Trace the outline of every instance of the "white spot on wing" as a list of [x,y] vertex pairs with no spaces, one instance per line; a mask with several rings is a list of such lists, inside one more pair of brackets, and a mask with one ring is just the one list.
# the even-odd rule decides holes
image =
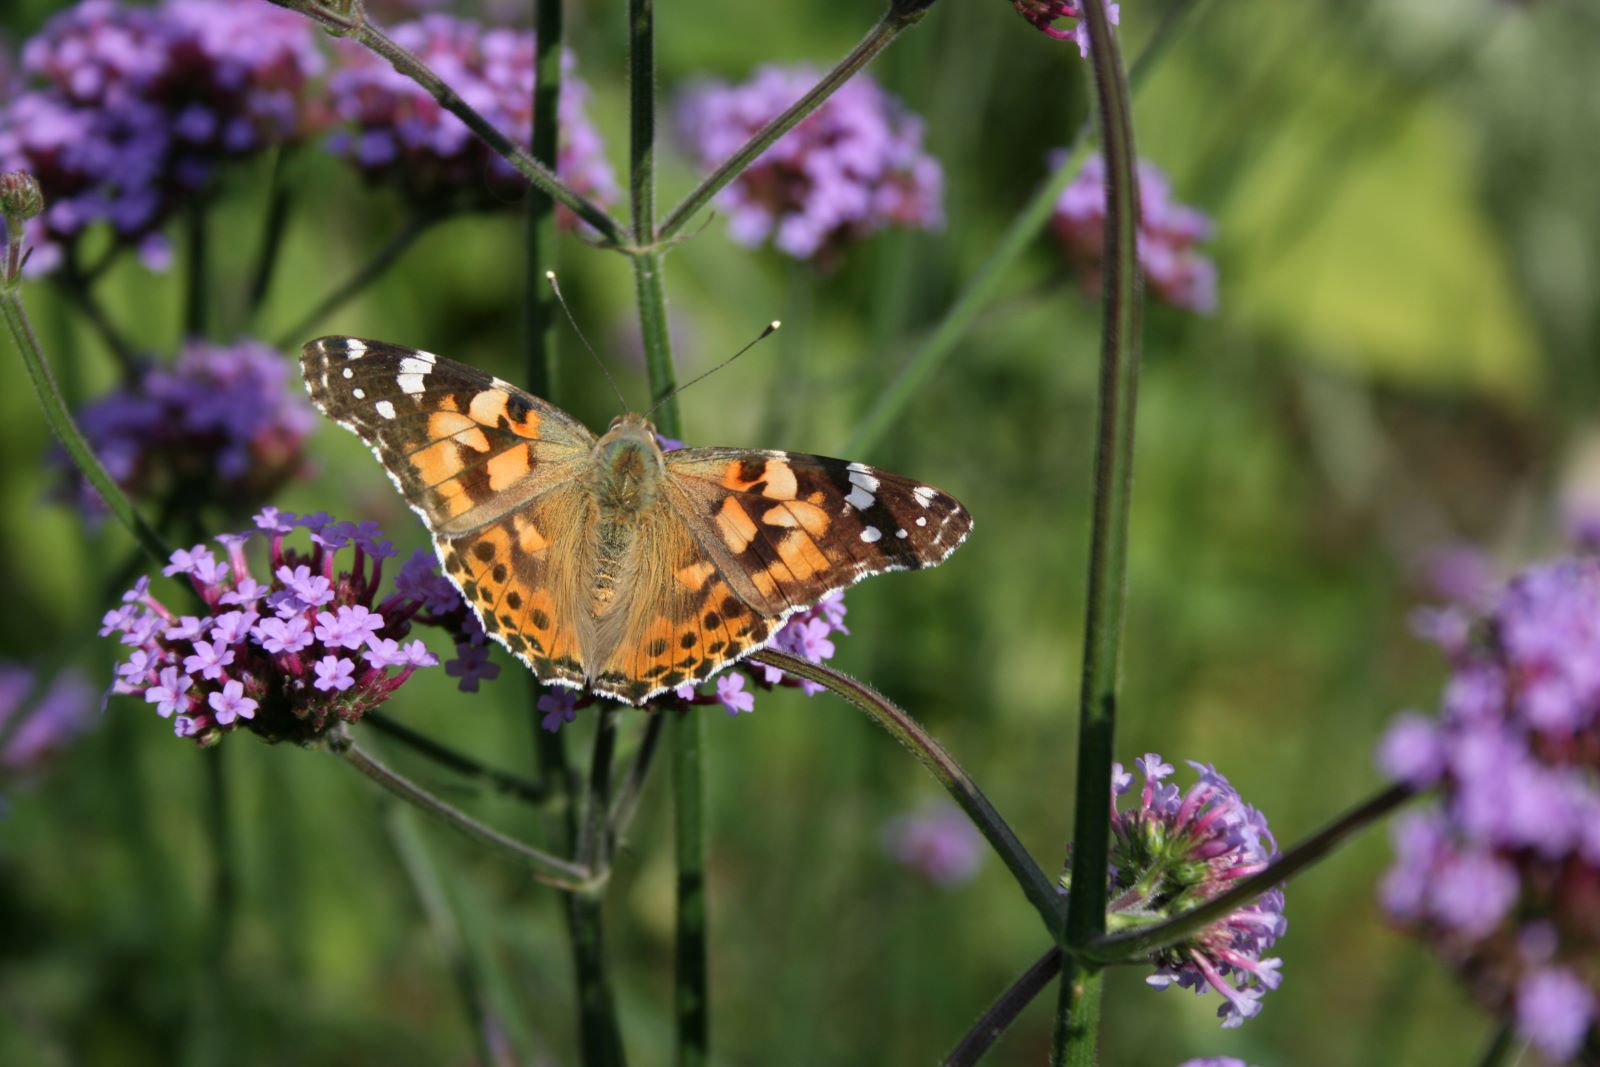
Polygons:
[[353,371],[347,367],[343,369],[343,376],[345,379],[349,379],[353,378]]
[[896,534],[897,538],[906,538],[908,535],[908,531],[903,528],[899,528],[901,529],[897,529]]
[[862,541],[868,543],[873,543],[881,539],[882,535],[880,530],[873,526],[867,526],[862,531],[860,536]]
[[875,504],[875,498],[872,493],[859,486],[853,486],[851,493],[846,498],[846,503],[861,511]]
[[366,395],[364,389],[357,387],[352,390],[352,394],[356,400],[364,399]]
[[376,403],[375,408],[379,415],[386,419],[393,420],[396,416],[396,412],[391,402],[387,400],[381,400]]
[[916,521],[916,525],[920,527],[925,527],[927,524],[927,520],[925,516],[919,516]]
[[397,376],[397,384],[403,392],[414,395],[423,393],[425,389],[424,378],[422,374],[416,373],[403,373]]
[[409,356],[402,359],[400,363],[400,372],[404,374],[425,375],[431,371],[433,365],[431,356],[427,359],[422,359],[417,356]]
[[918,485],[912,491],[913,496],[921,507],[927,508],[938,493],[932,487],[925,485]]
[[367,349],[365,343],[357,339],[349,338],[344,341],[347,358],[352,359],[362,358]]

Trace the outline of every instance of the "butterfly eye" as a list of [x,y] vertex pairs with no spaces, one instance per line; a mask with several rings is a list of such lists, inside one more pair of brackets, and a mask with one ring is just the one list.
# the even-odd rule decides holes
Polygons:
[[618,415],[611,420],[608,426],[608,432],[617,428],[627,420],[627,415]]

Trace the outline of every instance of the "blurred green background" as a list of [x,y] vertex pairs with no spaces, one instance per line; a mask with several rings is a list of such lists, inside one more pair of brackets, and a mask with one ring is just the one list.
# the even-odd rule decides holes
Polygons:
[[[1555,551],[1600,426],[1599,17],[1590,3],[1366,0],[1341,5],[1203,1],[1136,100],[1139,152],[1169,172],[1179,198],[1214,216],[1222,309],[1210,319],[1151,305],[1142,382],[1119,753],[1215,762],[1290,844],[1377,788],[1371,747],[1395,709],[1431,706],[1443,665],[1406,627],[1419,559],[1443,543],[1480,543],[1507,566]],[[976,516],[974,537],[943,569],[859,587],[836,662],[903,703],[965,764],[1047,870],[1060,865],[1071,809],[1099,311],[1041,237],[967,337],[869,460],[949,488]],[[887,859],[883,823],[938,796],[937,786],[885,734],[839,700],[776,693],[738,720],[708,711],[714,1048],[722,1064],[933,1063],[1046,945],[1035,915],[992,856],[970,884],[940,889]],[[398,842],[427,850],[493,1014],[520,1062],[575,1063],[570,963],[557,899],[508,863],[393,805],[336,760],[236,736],[227,743],[240,897],[224,1042],[230,1064],[466,1064],[476,1051],[448,949],[420,903]],[[1086,111],[1084,72],[1073,45],[1047,41],[999,0],[944,0],[872,70],[919,115],[947,177],[944,232],[879,234],[826,274],[732,244],[720,218],[669,256],[667,279],[684,377],[729,354],[774,317],[784,333],[682,398],[691,441],[838,453],[859,418],[972,275]],[[102,723],[35,782],[7,784],[0,830],[0,1063],[169,1063],[196,1031],[211,879],[201,758],[141,704],[112,699]],[[1225,1053],[1264,1067],[1474,1063],[1492,1029],[1427,953],[1385,926],[1372,897],[1389,848],[1376,828],[1289,887],[1283,986],[1242,1030],[1217,1029],[1215,1001],[1147,989],[1136,969],[1111,976],[1103,1062],[1155,1067]],[[75,662],[109,684],[115,646],[94,636],[104,583],[132,550],[120,529],[85,530],[76,514],[45,500],[47,432],[13,352],[0,365],[0,574],[4,655],[48,668]],[[510,212],[441,225],[323,328],[423,346],[521,380],[521,223]],[[740,80],[764,60],[832,63],[879,14],[870,0],[685,0],[659,8],[662,99],[700,75]],[[667,766],[661,761],[607,897],[608,947],[633,1062],[670,1062],[672,884]],[[404,223],[400,204],[313,150],[296,165],[304,189],[262,332],[273,337]],[[421,675],[387,707],[395,717],[511,769],[533,772],[531,721],[521,669],[504,657],[505,673],[475,697]],[[380,520],[408,552],[422,532],[358,441],[325,423],[312,441],[320,474],[283,494],[283,507]],[[564,238],[564,288],[634,404],[645,398],[626,262]],[[614,166],[624,164],[627,123],[622,0],[572,0],[571,35]],[[105,304],[140,345],[168,354],[180,338],[182,258],[167,276],[125,262],[100,285]],[[79,401],[115,380],[100,342],[47,284],[26,293],[49,354]],[[214,222],[217,292],[242,287],[271,164],[236,171]],[[536,835],[531,810],[470,791],[406,752],[370,739],[401,767],[501,828]],[[564,333],[563,403],[595,427],[615,413],[603,377]],[[999,1044],[992,1063],[1044,1062],[1053,990]],[[1166,5],[1125,0],[1122,39],[1135,52]],[[58,5],[12,0],[0,25],[18,43]],[[660,184],[664,206],[691,187],[692,168],[670,152]],[[624,720],[625,751],[643,722]]]

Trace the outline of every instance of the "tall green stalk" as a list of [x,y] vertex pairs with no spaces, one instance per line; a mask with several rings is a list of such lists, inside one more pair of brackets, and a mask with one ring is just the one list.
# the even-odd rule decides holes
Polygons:
[[1120,56],[1103,0],[1084,0],[1083,11],[1090,38],[1089,54],[1101,141],[1106,161],[1107,199],[1100,397],[1080,710],[1070,898],[1059,940],[1066,954],[1059,997],[1053,1054],[1055,1064],[1087,1067],[1095,1063],[1102,978],[1099,969],[1073,955],[1105,933],[1112,776],[1125,595],[1126,554],[1132,483],[1136,397],[1140,349],[1141,297],[1136,248],[1139,208],[1130,99]]

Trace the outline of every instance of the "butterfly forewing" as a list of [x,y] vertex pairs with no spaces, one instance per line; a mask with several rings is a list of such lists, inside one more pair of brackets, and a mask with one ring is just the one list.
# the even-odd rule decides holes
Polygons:
[[311,398],[325,414],[364,439],[410,503],[435,531],[458,533],[478,528],[572,476],[574,466],[586,458],[595,438],[587,429],[557,408],[474,368],[405,346],[345,337],[325,337],[304,346],[301,366]]
[[667,452],[665,462],[683,519],[738,596],[765,614],[780,615],[809,607],[827,593],[885,571],[926,567],[942,562],[965,538],[972,527],[969,514],[954,498],[936,488],[858,463],[798,453],[704,448]]

